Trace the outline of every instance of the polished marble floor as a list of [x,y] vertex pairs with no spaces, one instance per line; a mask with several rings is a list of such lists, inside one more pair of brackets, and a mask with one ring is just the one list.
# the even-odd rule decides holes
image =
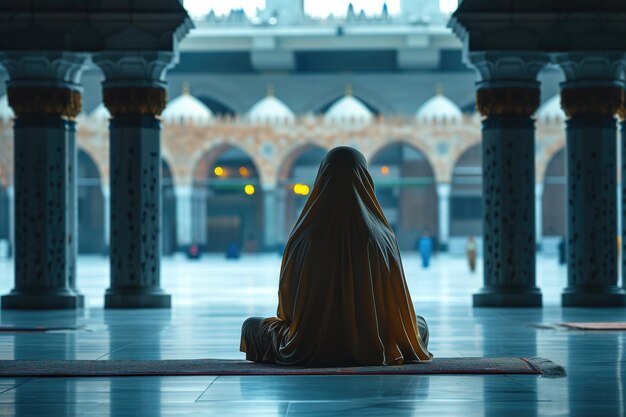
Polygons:
[[[429,270],[421,270],[416,255],[408,253],[403,258],[417,312],[428,320],[431,331],[431,349],[435,356],[541,356],[565,366],[568,376],[557,379],[533,376],[355,376],[176,377],[0,379],[0,416],[168,416],[172,415],[249,416],[561,416],[624,416],[626,393],[624,333],[571,331],[530,327],[532,323],[550,324],[565,321],[626,321],[626,309],[560,309],[559,294],[565,284],[566,271],[551,256],[538,259],[538,277],[546,306],[542,309],[471,309],[471,294],[481,286],[481,271],[469,275],[464,259],[442,256],[435,258]],[[108,266],[105,258],[81,257],[79,261],[79,287],[87,297],[88,308],[80,312],[0,312],[0,324],[85,325],[81,330],[44,333],[0,334],[0,359],[104,359],[243,358],[238,349],[240,324],[247,316],[275,314],[279,258],[272,255],[248,256],[240,261],[227,261],[219,257],[206,257],[196,262],[174,257],[163,261],[163,287],[174,296],[172,310],[103,311],[102,296],[107,284]],[[8,291],[12,284],[12,263],[0,260],[0,294]]]

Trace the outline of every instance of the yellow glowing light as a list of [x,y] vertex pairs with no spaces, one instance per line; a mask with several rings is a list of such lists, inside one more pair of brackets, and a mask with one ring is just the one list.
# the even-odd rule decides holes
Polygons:
[[222,166],[216,166],[214,170],[214,174],[219,177],[223,176],[225,172],[224,168],[220,167]]
[[248,168],[242,166],[242,167],[239,168],[239,172],[242,177],[248,177],[250,173],[248,169]]
[[380,172],[384,175],[388,175],[390,171],[390,169],[389,167],[385,165],[380,168]]
[[310,190],[308,185],[299,183],[294,185],[293,190],[295,194],[305,196],[309,194]]
[[246,184],[244,188],[244,192],[248,195],[253,195],[255,192],[255,188],[253,185],[249,184]]

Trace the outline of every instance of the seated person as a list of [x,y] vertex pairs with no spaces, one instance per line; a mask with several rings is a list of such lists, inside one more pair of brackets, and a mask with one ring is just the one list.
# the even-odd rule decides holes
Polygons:
[[415,313],[405,278],[397,242],[376,198],[373,182],[367,170],[366,161],[362,154],[350,147],[338,147],[328,152],[321,164],[313,189],[290,236],[284,252],[280,274],[279,297],[277,317],[265,318],[249,318],[242,326],[241,349],[251,361],[277,364],[316,367],[329,366],[391,365],[432,360],[432,356],[427,349],[428,331],[425,320]]

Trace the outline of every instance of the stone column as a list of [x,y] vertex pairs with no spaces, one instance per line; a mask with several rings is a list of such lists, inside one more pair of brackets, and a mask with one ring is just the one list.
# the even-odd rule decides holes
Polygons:
[[263,214],[264,218],[263,227],[263,246],[265,250],[274,251],[277,245],[278,227],[278,217],[276,199],[277,198],[276,191],[276,186],[273,184],[263,184]]
[[567,157],[568,275],[568,284],[562,295],[562,306],[624,306],[624,292],[618,285],[617,237],[617,184],[616,113],[622,101],[621,75],[623,54],[611,53],[597,54],[571,53],[555,55],[555,59],[564,71],[567,80],[561,84],[561,104],[568,118],[566,124]]
[[75,172],[76,156],[74,119],[81,110],[81,91],[78,82],[88,55],[62,52],[42,52],[32,53],[9,52],[0,54],[0,60],[10,75],[7,85],[9,103],[16,116],[14,123],[14,149],[15,287],[10,293],[2,297],[2,309],[64,309],[82,307],[85,299],[75,289],[75,260],[78,240],[76,234],[76,191]]
[[535,283],[535,166],[535,128],[532,116],[540,104],[539,84],[536,79],[538,72],[548,62],[548,57],[542,54],[521,52],[516,54],[502,53],[471,53],[470,59],[480,72],[482,80],[477,84],[477,108],[483,116],[482,140],[483,196],[484,286],[473,298],[474,307],[541,307],[542,295]]
[[543,234],[542,215],[543,211],[542,207],[543,189],[543,184],[539,183],[536,183],[535,188],[535,231],[537,246],[538,249],[541,250],[543,239]]
[[161,232],[161,173],[160,121],[158,117],[166,105],[165,72],[174,61],[174,54],[167,52],[106,52],[93,55],[93,60],[102,70],[105,76],[103,84],[103,101],[111,114],[110,127],[110,244],[111,284],[105,295],[105,308],[170,308],[172,298],[162,290],[160,284]]
[[111,228],[110,221],[111,214],[110,207],[110,190],[109,186],[102,186],[103,204],[103,210],[104,232],[104,241],[107,252],[110,247],[110,226]]
[[286,207],[287,193],[292,191],[287,189],[285,186],[280,185],[277,186],[275,194],[276,200],[277,226],[277,243],[280,247],[284,247],[287,242],[289,234],[292,230],[287,230],[288,225],[286,223]]
[[202,246],[206,245],[207,241],[207,201],[209,193],[206,183],[203,183],[192,188],[192,226],[191,237],[192,243],[201,245]]
[[450,203],[450,197],[451,185],[448,183],[437,184],[438,206],[439,214],[438,212],[440,250],[444,251],[448,250],[449,237],[450,217],[449,209]]
[[8,203],[9,217],[9,251],[10,257],[14,258],[15,254],[15,217],[14,213],[15,203],[14,186],[10,184],[7,188]]
[[192,200],[193,196],[192,187],[189,185],[177,185],[175,189],[176,195],[177,234],[177,245],[179,249],[185,249],[192,243]]
[[626,90],[622,92],[622,101],[618,113],[620,119],[619,126],[619,131],[620,135],[618,145],[620,154],[618,159],[621,166],[619,167],[620,177],[620,182],[618,185],[618,227],[621,232],[621,284],[622,288],[626,288],[626,255],[624,251],[626,247],[626,164]]

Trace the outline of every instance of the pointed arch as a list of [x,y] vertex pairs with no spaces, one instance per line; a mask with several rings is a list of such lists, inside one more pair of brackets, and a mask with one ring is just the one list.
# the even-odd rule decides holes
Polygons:
[[388,220],[394,229],[401,249],[408,250],[414,250],[417,241],[422,234],[426,233],[438,241],[438,202],[435,175],[433,167],[426,155],[422,150],[412,144],[402,140],[396,140],[378,149],[369,160],[369,170],[375,183],[377,197]]

